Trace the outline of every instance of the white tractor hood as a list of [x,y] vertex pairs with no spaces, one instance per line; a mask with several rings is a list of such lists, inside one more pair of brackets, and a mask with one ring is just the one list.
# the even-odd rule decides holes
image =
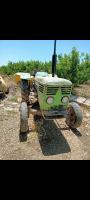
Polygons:
[[42,83],[40,84],[49,85],[60,85],[60,86],[64,85],[69,86],[67,85],[71,86],[72,84],[72,82],[66,79],[55,77],[40,77],[36,78],[36,81]]

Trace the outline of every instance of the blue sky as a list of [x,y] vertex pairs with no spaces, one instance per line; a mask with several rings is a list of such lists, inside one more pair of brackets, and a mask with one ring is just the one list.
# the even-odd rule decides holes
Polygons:
[[[29,60],[35,60],[46,61],[51,60],[53,51],[53,47],[54,41],[52,40],[0,40],[0,67],[1,65],[5,65],[9,62],[8,61],[16,62],[22,60],[26,61]],[[57,54],[63,53],[62,54],[66,53],[70,53],[72,48],[72,47],[76,47],[80,52],[89,53],[90,53],[90,40],[57,40]]]

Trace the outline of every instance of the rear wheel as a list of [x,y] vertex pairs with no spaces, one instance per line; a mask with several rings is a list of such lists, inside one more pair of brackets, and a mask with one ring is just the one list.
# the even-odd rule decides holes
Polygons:
[[29,103],[29,91],[27,90],[21,90],[22,100],[22,102],[27,102],[28,105]]
[[68,115],[67,113],[66,123],[69,127],[73,128],[77,128],[80,127],[81,123],[82,124],[83,117],[82,112],[79,105],[77,103],[73,102],[69,104],[67,111]]
[[28,124],[28,107],[26,102],[22,102],[20,108],[20,133],[24,133],[28,132],[29,129]]

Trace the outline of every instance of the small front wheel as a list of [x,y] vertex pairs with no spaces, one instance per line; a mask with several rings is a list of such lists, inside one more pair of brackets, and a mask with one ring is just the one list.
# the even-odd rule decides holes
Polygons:
[[22,102],[20,108],[20,133],[24,133],[28,132],[29,129],[28,124],[28,107],[26,102]]
[[81,126],[83,118],[82,112],[79,105],[77,103],[73,102],[71,103],[70,103],[67,110],[67,114],[66,123],[69,127],[73,128],[77,128]]

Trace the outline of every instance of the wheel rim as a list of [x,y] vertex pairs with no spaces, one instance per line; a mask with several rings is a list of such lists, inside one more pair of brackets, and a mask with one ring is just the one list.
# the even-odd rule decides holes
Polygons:
[[73,107],[69,107],[67,110],[68,113],[66,122],[68,126],[69,126],[73,127],[76,121],[76,115],[74,110]]

